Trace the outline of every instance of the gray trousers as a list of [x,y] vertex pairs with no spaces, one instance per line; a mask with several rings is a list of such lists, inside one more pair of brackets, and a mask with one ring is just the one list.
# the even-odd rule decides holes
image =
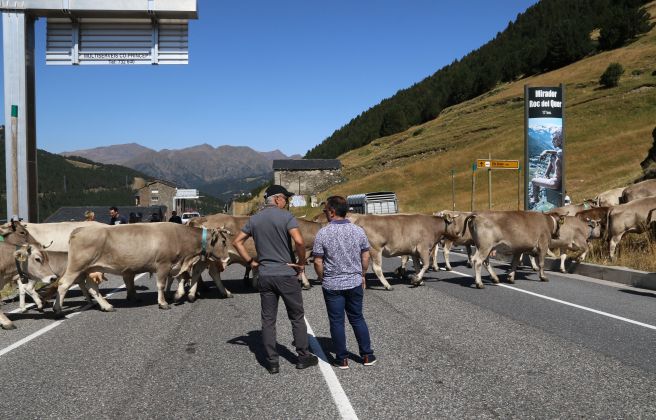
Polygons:
[[309,357],[307,329],[305,321],[301,287],[296,276],[270,276],[260,275],[258,279],[261,303],[262,339],[269,364],[279,364],[279,357],[276,347],[276,324],[279,296],[283,301],[287,311],[288,317],[291,322],[294,342],[299,358]]

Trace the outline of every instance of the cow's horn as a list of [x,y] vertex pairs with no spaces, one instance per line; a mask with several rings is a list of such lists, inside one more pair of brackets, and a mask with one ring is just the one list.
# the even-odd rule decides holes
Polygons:
[[47,249],[48,248],[52,245],[54,241],[50,240],[52,241],[47,245],[43,246],[43,249]]

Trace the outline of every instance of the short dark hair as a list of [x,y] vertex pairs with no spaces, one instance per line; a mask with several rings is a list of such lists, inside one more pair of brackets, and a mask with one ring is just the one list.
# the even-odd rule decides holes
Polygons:
[[327,198],[326,203],[326,207],[327,207],[335,211],[335,214],[340,217],[345,217],[349,209],[348,203],[344,197],[340,196],[332,196]]
[[116,212],[118,212],[118,208],[115,206],[113,206],[109,208],[110,212],[112,210]]

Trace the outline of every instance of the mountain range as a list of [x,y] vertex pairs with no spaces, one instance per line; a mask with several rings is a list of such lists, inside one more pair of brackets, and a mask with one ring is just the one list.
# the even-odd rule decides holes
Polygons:
[[199,189],[223,199],[230,199],[234,194],[255,188],[269,181],[272,176],[272,161],[276,159],[299,159],[300,155],[287,156],[279,150],[260,152],[244,146],[230,146],[226,145],[215,147],[208,144],[203,144],[176,150],[165,149],[157,151],[135,143],[129,143],[60,153],[64,156],[79,156],[100,163],[121,165],[141,172],[155,178],[171,181],[182,187]]

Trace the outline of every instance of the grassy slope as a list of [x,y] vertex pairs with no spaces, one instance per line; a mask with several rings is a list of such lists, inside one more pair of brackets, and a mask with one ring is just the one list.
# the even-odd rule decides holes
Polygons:
[[[471,164],[478,158],[487,158],[489,153],[496,159],[519,159],[523,168],[524,122],[523,85],[542,86],[565,85],[566,164],[566,187],[575,203],[610,188],[628,184],[642,173],[638,162],[644,159],[652,142],[651,133],[656,123],[656,76],[650,75],[656,68],[656,28],[626,47],[596,55],[555,71],[502,85],[484,95],[445,110],[434,120],[401,133],[378,139],[368,145],[340,156],[344,173],[349,180],[324,193],[324,197],[333,194],[347,195],[364,192],[389,190],[397,192],[401,212],[428,212],[451,207],[451,168],[456,170],[456,209],[469,210],[471,199]],[[512,209],[517,207],[517,174],[513,171],[496,171],[493,175],[493,209]],[[598,79],[610,62],[619,62],[626,68],[619,87],[611,89],[599,89]],[[479,171],[477,180],[476,209],[487,208],[487,179],[484,172]],[[646,6],[652,17],[656,16],[656,1]],[[637,70],[642,71],[639,75],[631,74]]]

